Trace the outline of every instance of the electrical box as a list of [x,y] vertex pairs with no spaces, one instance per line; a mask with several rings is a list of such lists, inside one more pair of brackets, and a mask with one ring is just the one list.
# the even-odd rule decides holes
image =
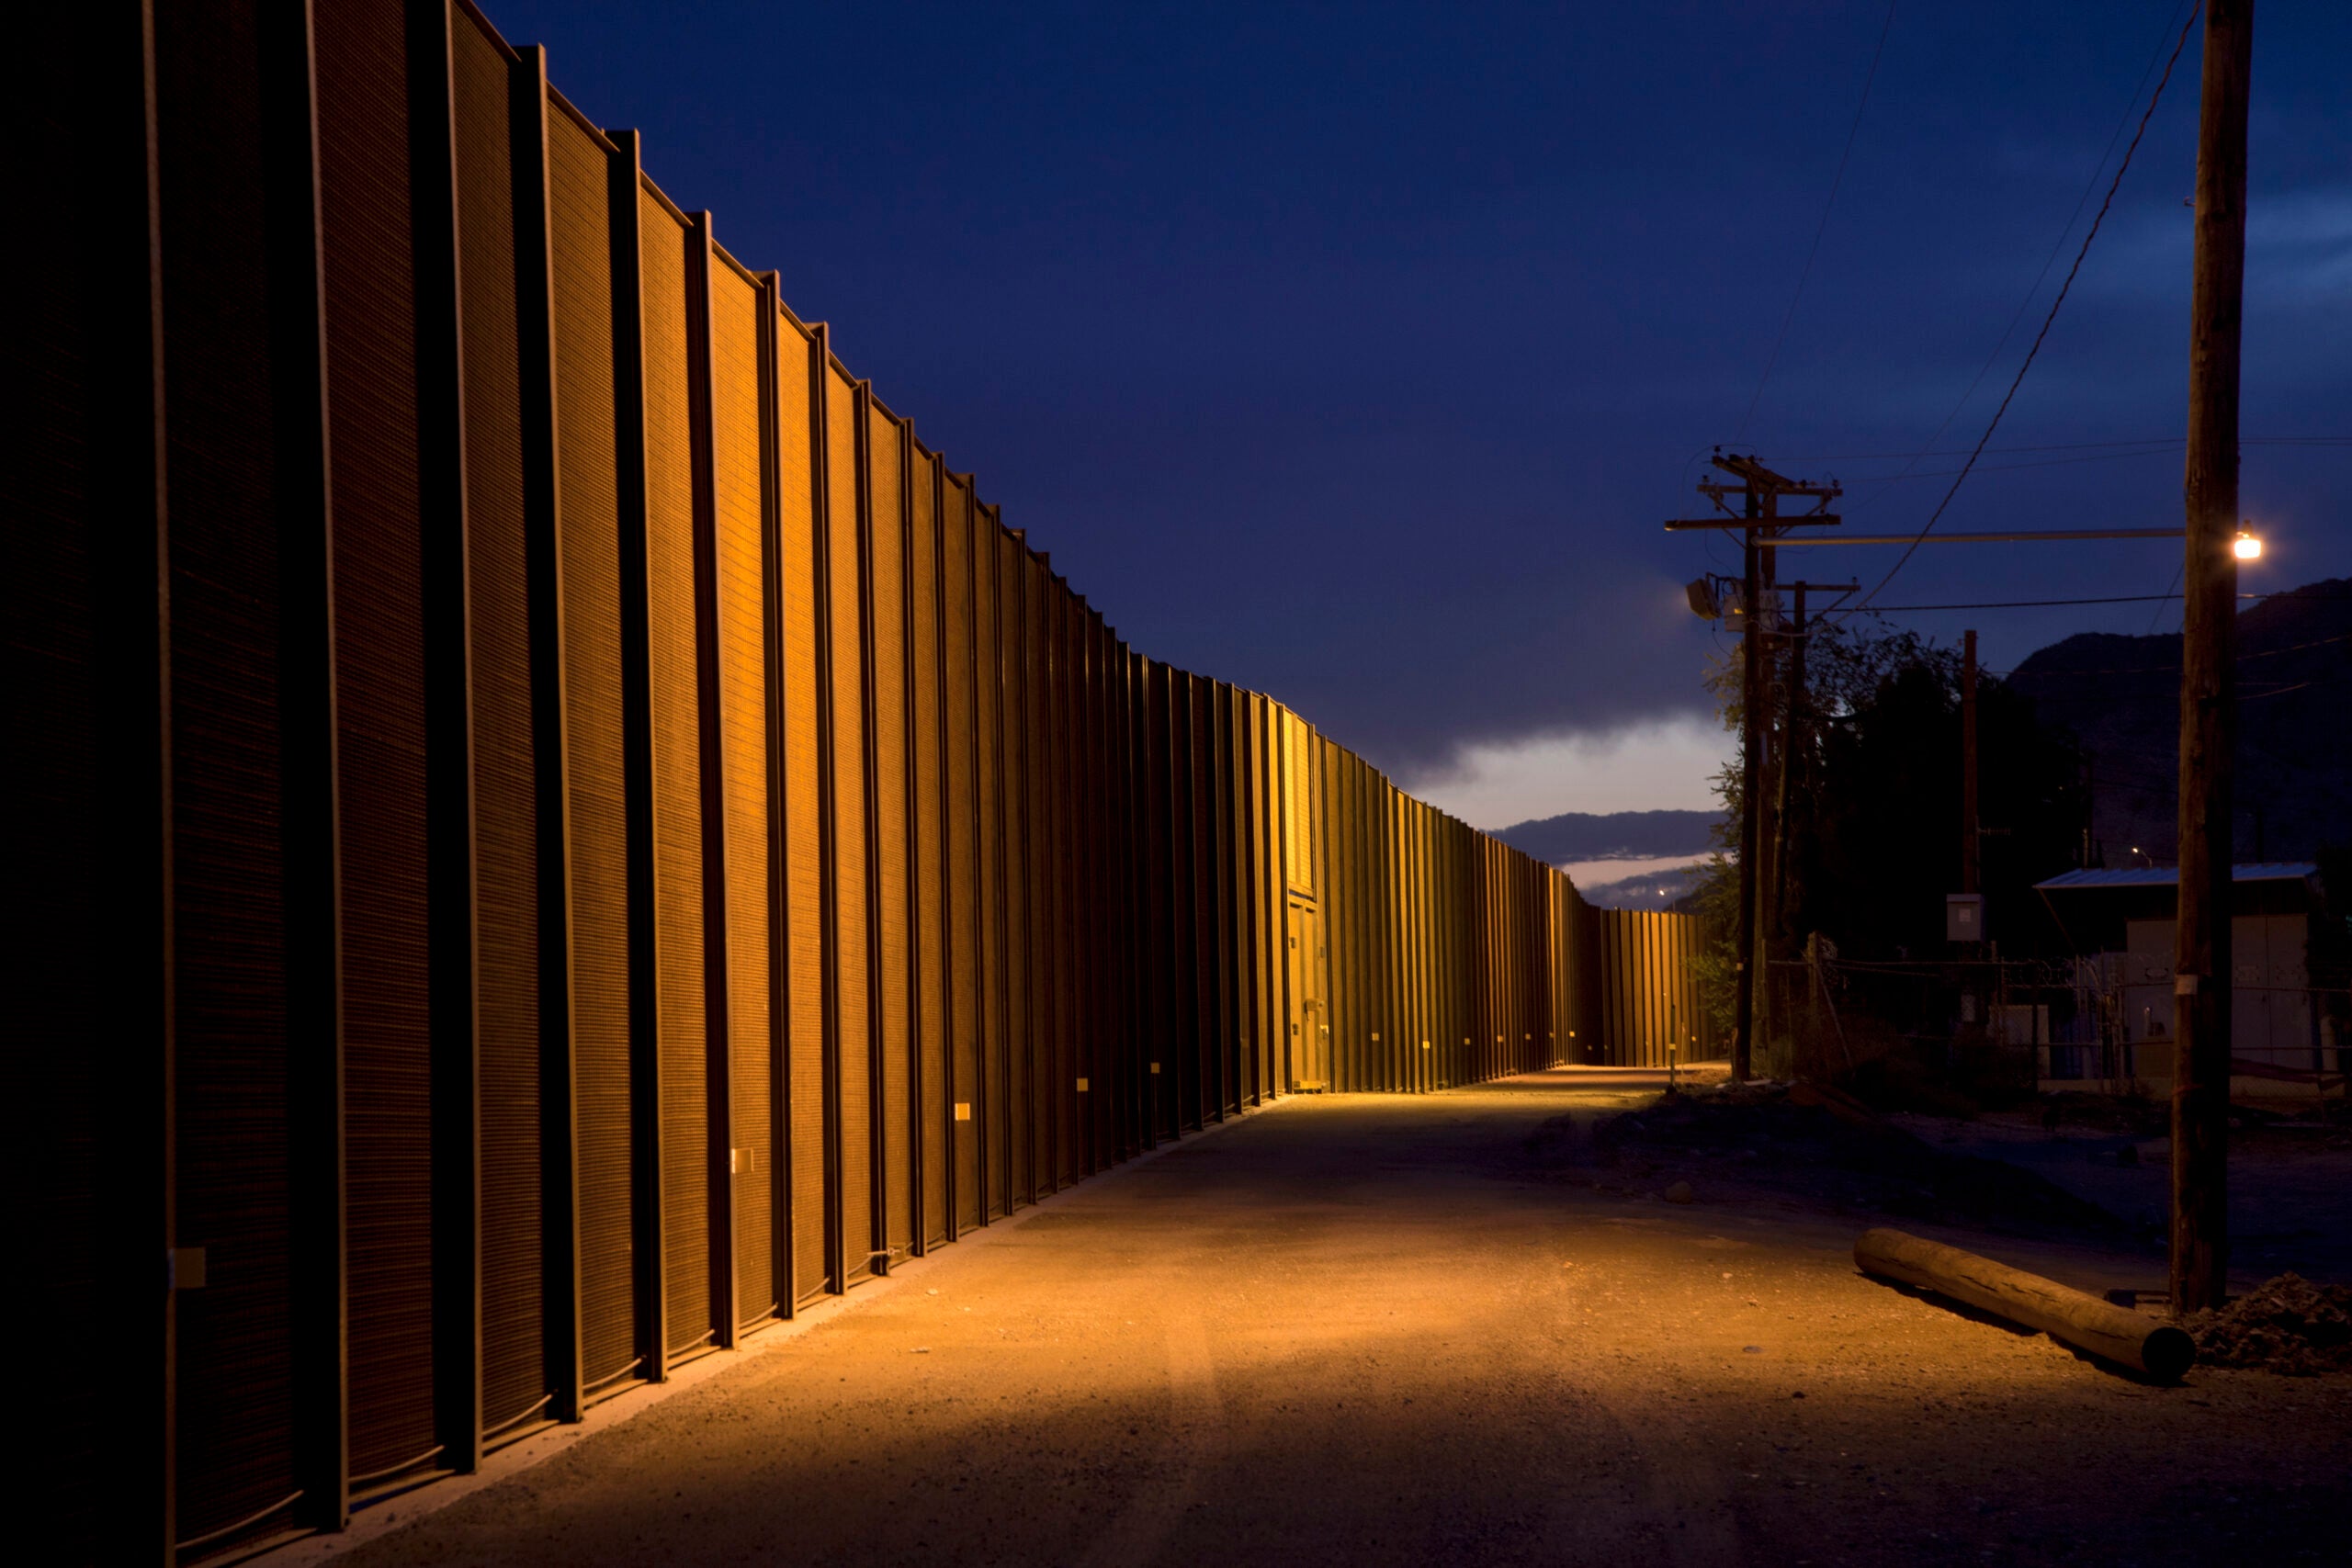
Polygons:
[[1947,940],[1953,942],[1975,942],[1984,941],[1982,896],[1974,894],[1947,895]]

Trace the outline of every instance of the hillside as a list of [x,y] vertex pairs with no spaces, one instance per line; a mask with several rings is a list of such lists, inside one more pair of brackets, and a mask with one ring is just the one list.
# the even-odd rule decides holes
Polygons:
[[[2352,710],[2352,579],[2321,581],[2248,605],[2238,620],[2240,721],[2236,828],[2238,858],[2308,859],[2326,842],[2352,842],[2352,745],[2345,738],[2346,712]],[[2127,864],[2135,847],[2158,863],[2175,860],[2180,636],[2074,635],[2031,654],[2006,677],[2045,719],[2066,727],[2082,742],[2092,770],[2094,832],[2110,866]],[[1573,812],[1504,827],[1494,835],[1547,863],[1705,854],[1717,812],[1659,810],[1599,814]]]
[[1570,813],[1522,822],[1496,831],[1495,837],[1549,864],[1611,859],[1639,859],[1685,854],[1702,855],[1711,848],[1711,833],[1720,815],[1713,811],[1656,810],[1605,814]]
[[[2235,833],[2238,858],[2306,859],[2324,842],[2352,841],[2352,749],[2344,736],[2347,703],[2352,703],[2352,579],[2317,581],[2280,596],[2253,602],[2237,620],[2240,731]],[[2040,716],[2068,727],[2083,744],[2092,766],[2094,832],[2110,866],[2127,863],[2135,846],[2159,863],[2176,859],[2180,637],[2177,633],[2153,636],[2076,635],[2032,653],[2007,677],[2017,690],[2033,698]]]

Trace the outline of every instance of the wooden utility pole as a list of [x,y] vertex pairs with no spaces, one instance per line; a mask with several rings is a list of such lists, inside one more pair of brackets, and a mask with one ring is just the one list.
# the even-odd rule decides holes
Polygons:
[[1751,485],[1746,491],[1746,516],[1752,524],[1744,533],[1741,842],[1738,859],[1741,885],[1736,963],[1736,1012],[1731,1075],[1736,1083],[1752,1077],[1755,1015],[1754,977],[1756,942],[1757,867],[1761,836],[1759,819],[1762,717],[1767,686],[1762,675],[1763,649],[1759,613],[1760,574],[1755,520],[1760,517],[1760,497]]
[[2172,1126],[2171,1297],[2177,1314],[2224,1303],[2227,1274],[2226,1167],[2231,1013],[2234,713],[2233,651],[2237,579],[2233,543],[2238,519],[2238,430],[2252,0],[2207,0],[2195,203],[2195,242],[2185,494],[2186,529],[2178,833],[2179,857],[2175,981],[2176,1042]]
[[1785,952],[1793,934],[1788,929],[1788,865],[1790,854],[1791,795],[1803,745],[1801,715],[1804,703],[1804,664],[1807,583],[1802,581],[1792,583],[1792,613],[1785,635],[1785,689],[1781,705],[1781,732],[1774,771],[1773,848],[1770,858],[1770,916],[1765,928],[1768,951],[1775,954]]
[[1775,842],[1771,858],[1772,884],[1766,941],[1775,957],[1792,957],[1799,936],[1791,923],[1791,882],[1792,800],[1803,801],[1804,761],[1809,756],[1810,712],[1806,666],[1809,639],[1808,594],[1829,593],[1833,603],[1860,591],[1859,582],[1827,583],[1798,580],[1787,585],[1792,595],[1792,614],[1786,633],[1785,689],[1781,743],[1774,773],[1777,801],[1774,824]]
[[1962,688],[1962,709],[1963,757],[1962,827],[1962,893],[1974,895],[1981,892],[1978,785],[1977,660],[1977,634],[1973,628],[1963,632],[1963,657]]
[[[1770,551],[1767,544],[1791,525],[1836,525],[1840,519],[1826,511],[1827,501],[1843,493],[1839,487],[1791,479],[1765,468],[1753,457],[1718,454],[1711,459],[1713,467],[1737,477],[1741,483],[1702,482],[1696,488],[1724,511],[1716,517],[1668,522],[1668,530],[1735,527],[1743,531],[1742,766],[1740,871],[1741,889],[1736,964],[1736,1016],[1731,1072],[1736,1080],[1751,1077],[1757,1013],[1755,987],[1758,955],[1759,903],[1770,885],[1759,873],[1770,841],[1761,816],[1771,797],[1765,788],[1765,737],[1772,684],[1768,676],[1763,611],[1770,582]],[[1811,497],[1819,502],[1815,512],[1786,518],[1779,513],[1781,496]],[[1724,502],[1734,495],[1743,499],[1743,512],[1730,514]]]
[[[1772,529],[1750,534],[1757,553],[1759,591],[1755,615],[1763,703],[1758,721],[1754,805],[1758,818],[1757,852],[1752,894],[1755,909],[1754,940],[1746,950],[1751,976],[1751,1040],[1770,1040],[1773,1022],[1770,964],[1775,950],[1781,798],[1779,780],[1785,744],[1789,692],[1782,679],[1787,630],[1781,617]],[[1777,510],[1768,499],[1767,512]]]

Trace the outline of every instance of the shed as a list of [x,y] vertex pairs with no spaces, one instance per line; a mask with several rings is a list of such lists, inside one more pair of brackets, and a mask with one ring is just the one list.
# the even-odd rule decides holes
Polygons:
[[[2308,955],[2314,921],[2324,909],[2317,866],[2309,861],[2240,863],[2232,869],[2233,1093],[2310,1093],[2317,1074],[2341,1074],[2346,1044],[2312,988]],[[2114,1072],[2156,1089],[2170,1084],[2175,1031],[2173,976],[2178,873],[2175,866],[2076,870],[2035,885],[2076,953],[2077,987],[2105,1020]]]

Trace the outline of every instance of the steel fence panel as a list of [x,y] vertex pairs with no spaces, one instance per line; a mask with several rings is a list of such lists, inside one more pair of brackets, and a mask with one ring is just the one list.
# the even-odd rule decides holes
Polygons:
[[1224,759],[1218,723],[1222,704],[1218,686],[1212,679],[1196,675],[1191,678],[1193,765],[1199,1013],[1196,1032],[1202,1122],[1221,1121],[1227,1108],[1226,995],[1227,973],[1226,868],[1224,796]]
[[716,1337],[709,1276],[708,1032],[703,894],[701,716],[695,595],[695,378],[687,296],[692,234],[666,202],[650,188],[640,193],[647,490],[647,554],[656,977],[667,1340],[662,1349],[673,1360],[707,1347]]
[[1204,1000],[1214,959],[1212,943],[1203,938],[1207,912],[1204,774],[1208,768],[1204,759],[1197,677],[1183,671],[1171,671],[1170,694],[1178,852],[1175,857],[1179,938],[1177,1063],[1180,1129],[1198,1130],[1208,1122],[1207,1055],[1203,1047],[1204,1032],[1214,1007]]
[[710,1179],[728,1197],[718,1249],[731,1255],[729,1329],[766,1321],[783,1305],[776,1285],[773,1168],[775,931],[774,922],[770,632],[772,414],[765,358],[774,316],[765,290],[718,256],[710,270],[708,297],[713,499],[714,691],[707,704],[716,729],[709,747],[713,810],[710,946],[724,958],[711,983],[723,988],[724,1010],[715,1019],[725,1077],[724,1106],[714,1098]]
[[1362,968],[1356,943],[1361,923],[1357,917],[1357,878],[1363,874],[1359,845],[1355,837],[1355,756],[1332,740],[1324,740],[1324,776],[1327,780],[1327,822],[1331,829],[1331,1089],[1357,1089],[1357,1066],[1363,1054],[1357,1032],[1362,1026]]
[[828,645],[822,592],[826,579],[823,468],[828,447],[820,380],[827,374],[821,343],[787,314],[775,324],[775,435],[778,480],[777,558],[781,733],[778,742],[782,817],[786,1092],[788,1106],[790,1201],[791,1251],[787,1298],[797,1307],[837,1285],[829,1239],[837,1201],[828,1136],[831,1086],[827,920],[829,835],[824,808],[830,788],[826,694]]
[[985,1192],[981,1161],[981,1050],[988,1021],[983,980],[987,940],[981,929],[986,917],[981,766],[973,519],[968,485],[952,473],[943,478],[940,519],[944,578],[947,803],[944,840],[947,856],[950,1052],[955,1225],[960,1231],[983,1223]]
[[[457,26],[451,38],[465,456],[466,669],[473,857],[474,1103],[458,1109],[474,1143],[479,1369],[444,1368],[450,1393],[477,1411],[471,1442],[536,1414],[550,1397],[546,1323],[541,1106],[541,922],[561,915],[540,908],[540,765],[560,766],[537,751],[531,556],[544,542],[527,536],[548,520],[526,493],[526,366],[518,353],[525,304],[518,286],[513,87],[506,53],[474,27]],[[469,1461],[470,1441],[455,1457]]]
[[[1094,981],[1088,943],[1080,921],[1091,863],[1081,806],[1087,771],[1081,723],[1084,708],[1083,605],[1057,577],[1053,592],[1054,702],[1051,715],[1057,761],[1052,773],[1059,860],[1055,884],[1055,926],[1063,979],[1057,990],[1057,1057],[1059,1070],[1054,1085],[1057,1113],[1055,1175],[1057,1190],[1072,1185],[1091,1170],[1083,1121],[1094,1076],[1084,1055]],[[1086,1080],[1086,1095],[1080,1093],[1080,1079]]]
[[1255,838],[1252,872],[1258,916],[1258,951],[1260,969],[1259,1023],[1256,1081],[1261,1100],[1272,1100],[1281,1090],[1277,1069],[1283,1028],[1282,977],[1283,898],[1280,851],[1279,774],[1273,704],[1261,694],[1250,695],[1253,752],[1252,794]]
[[1227,737],[1226,776],[1229,829],[1225,858],[1230,920],[1228,942],[1231,968],[1229,1007],[1231,1091],[1236,1111],[1259,1103],[1255,1058],[1257,1032],[1257,890],[1251,862],[1255,814],[1250,793],[1251,733],[1249,694],[1238,686],[1225,684],[1221,692],[1221,707]]
[[1030,749],[1032,990],[1035,1037],[1031,1089],[1031,1191],[1040,1197],[1054,1191],[1058,1105],[1064,1089],[1060,1077],[1060,1028],[1067,974],[1060,951],[1057,911],[1060,868],[1056,781],[1059,763],[1051,720],[1055,675],[1052,642],[1055,583],[1043,560],[1032,550],[1023,563],[1028,594],[1025,631],[1029,675],[1025,719]]
[[1007,1073],[1005,773],[1001,610],[1002,569],[994,516],[973,497],[970,536],[974,578],[976,718],[978,727],[979,901],[978,936],[981,970],[980,1065],[977,1105],[982,1220],[1001,1216],[1008,1209],[1005,1158]]
[[910,867],[914,880],[916,979],[913,1021],[918,1036],[918,1151],[921,1165],[920,1204],[914,1239],[922,1248],[951,1238],[948,1169],[953,1128],[948,1064],[948,967],[947,722],[943,704],[945,682],[942,604],[944,581],[940,516],[943,476],[939,458],[914,442],[910,432],[908,556],[909,659],[913,801]]
[[566,790],[569,978],[580,1371],[584,1391],[607,1386],[638,1360],[632,1235],[635,1220],[631,1164],[630,970],[617,410],[614,379],[615,309],[608,190],[614,150],[565,109],[548,114],[557,484],[561,499],[557,562],[561,620]]
[[1102,622],[1082,598],[1073,598],[1069,622],[1069,730],[1074,763],[1067,778],[1077,863],[1069,920],[1081,978],[1073,1043],[1074,1072],[1085,1080],[1084,1093],[1074,1092],[1072,1168],[1080,1179],[1102,1168],[1108,1072],[1102,1052],[1110,1034],[1106,1018],[1109,986],[1105,948],[1112,903],[1106,874],[1102,812],[1108,781],[1102,752]]
[[1059,586],[1043,558],[1031,551],[1028,563],[1031,600],[1028,631],[1032,681],[1028,708],[1034,761],[1031,796],[1035,839],[1032,874],[1035,900],[1035,989],[1037,1034],[1032,1110],[1035,1188],[1040,1198],[1057,1190],[1062,1102],[1074,1088],[1074,1077],[1064,1076],[1064,1034],[1069,971],[1061,934],[1061,894],[1066,873],[1059,809],[1060,769],[1064,766],[1055,719],[1058,675],[1055,632]]
[[867,715],[863,618],[865,563],[860,390],[831,355],[828,335],[820,328],[821,367],[818,382],[825,456],[822,557],[827,743],[825,818],[830,835],[828,976],[836,1181],[831,1272],[843,1289],[870,1277],[876,1247],[873,969],[870,816],[865,750]]
[[883,1270],[912,1249],[915,1219],[911,916],[912,881],[910,862],[910,740],[904,433],[896,418],[868,394],[865,400],[864,498],[867,519],[866,659],[869,676],[869,787],[872,801],[873,1001],[877,1070],[875,1079],[877,1168],[876,1264]]
[[1147,905],[1151,920],[1140,956],[1148,980],[1146,1099],[1151,1142],[1177,1135],[1181,1118],[1176,1055],[1182,970],[1176,947],[1180,938],[1177,867],[1181,841],[1177,830],[1176,751],[1172,743],[1171,689],[1169,671],[1157,661],[1139,660],[1142,678],[1142,759],[1146,771]]
[[[349,1471],[367,1477],[427,1463],[442,1442],[433,1344],[433,895],[447,886],[428,872],[428,789],[447,809],[447,747],[428,755],[428,669],[447,649],[425,645],[425,553],[447,537],[424,538],[423,504],[461,502],[424,463],[446,435],[427,423],[447,409],[421,408],[420,332],[447,332],[420,291],[435,290],[450,265],[447,254],[413,257],[405,30],[398,13],[358,9],[315,20],[329,428],[334,460],[334,688],[344,1072]],[[462,883],[444,919],[469,919]]]
[[[302,1182],[324,1177],[339,1204],[334,1172],[305,1168],[298,1133],[304,1098],[290,1035],[307,1031],[337,1093],[343,1044],[332,1007],[305,1009],[300,976],[304,930],[334,931],[332,892],[288,879],[306,862],[332,864],[334,818],[301,818],[301,793],[333,758],[328,703],[304,689],[306,671],[332,670],[323,615],[326,497],[322,430],[273,428],[272,385],[283,375],[315,397],[321,385],[316,292],[272,291],[273,269],[254,265],[249,236],[284,191],[258,164],[163,158],[153,164],[163,261],[153,280],[171,337],[160,371],[168,497],[166,685],[171,737],[169,813],[174,1246],[233,1250],[244,1265],[175,1302],[176,1416],[169,1433],[178,1517],[159,1518],[170,1540],[196,1540],[268,1510],[254,1529],[282,1530],[319,1475],[296,1454],[295,1427],[307,1415],[297,1374],[343,1382],[341,1359],[305,1362],[298,1317],[343,1305],[324,1269],[298,1268]],[[164,142],[200,128],[250,146],[282,130],[288,85],[266,76],[256,44],[194,11],[155,14],[154,135]],[[115,523],[101,448],[92,447],[73,481],[86,485],[76,541],[95,557]],[[44,750],[32,778],[68,807],[95,805],[103,779],[65,771],[62,754]],[[119,1113],[121,1091],[94,1074],[85,1103],[59,1113],[95,1130]],[[334,1408],[331,1518],[342,1523],[342,1410]],[[285,355],[253,321],[310,333],[308,355]],[[74,390],[102,398],[110,365],[93,362]],[[41,456],[81,457],[80,431]],[[339,1234],[310,1230],[300,1241],[340,1249]],[[153,1419],[154,1412],[111,1411],[100,1420]],[[94,625],[85,645],[94,662],[106,653]],[[9,533],[40,515],[7,509]],[[153,577],[132,586],[154,610]],[[55,931],[71,918],[61,908],[41,912]],[[67,611],[80,595],[62,592],[48,606]],[[139,1346],[148,1368],[162,1363],[155,1346]],[[93,1009],[101,1005],[103,977],[91,976]],[[298,102],[306,127],[313,110],[306,90]],[[118,1236],[91,1239],[129,1253]]]
[[1231,936],[1232,932],[1231,824],[1229,788],[1229,728],[1227,687],[1212,678],[1197,677],[1195,690],[1202,752],[1203,821],[1206,826],[1202,846],[1202,879],[1208,897],[1204,907],[1203,1047],[1205,1114],[1219,1120],[1238,1110],[1235,1080]]
[[1371,770],[1363,759],[1350,752],[1345,756],[1347,840],[1351,875],[1345,936],[1351,976],[1346,1086],[1353,1093],[1377,1088],[1374,1037],[1378,1031],[1377,984],[1374,945],[1376,904],[1375,872],[1368,807]]
[[1005,1188],[1010,1207],[1035,1201],[1033,1101],[1036,1043],[1033,915],[1034,907],[1031,768],[1029,581],[1025,545],[998,523],[991,536],[999,561],[999,604],[1003,755],[1004,876],[1003,885],[1007,1037],[1004,1103],[1001,1119]]

